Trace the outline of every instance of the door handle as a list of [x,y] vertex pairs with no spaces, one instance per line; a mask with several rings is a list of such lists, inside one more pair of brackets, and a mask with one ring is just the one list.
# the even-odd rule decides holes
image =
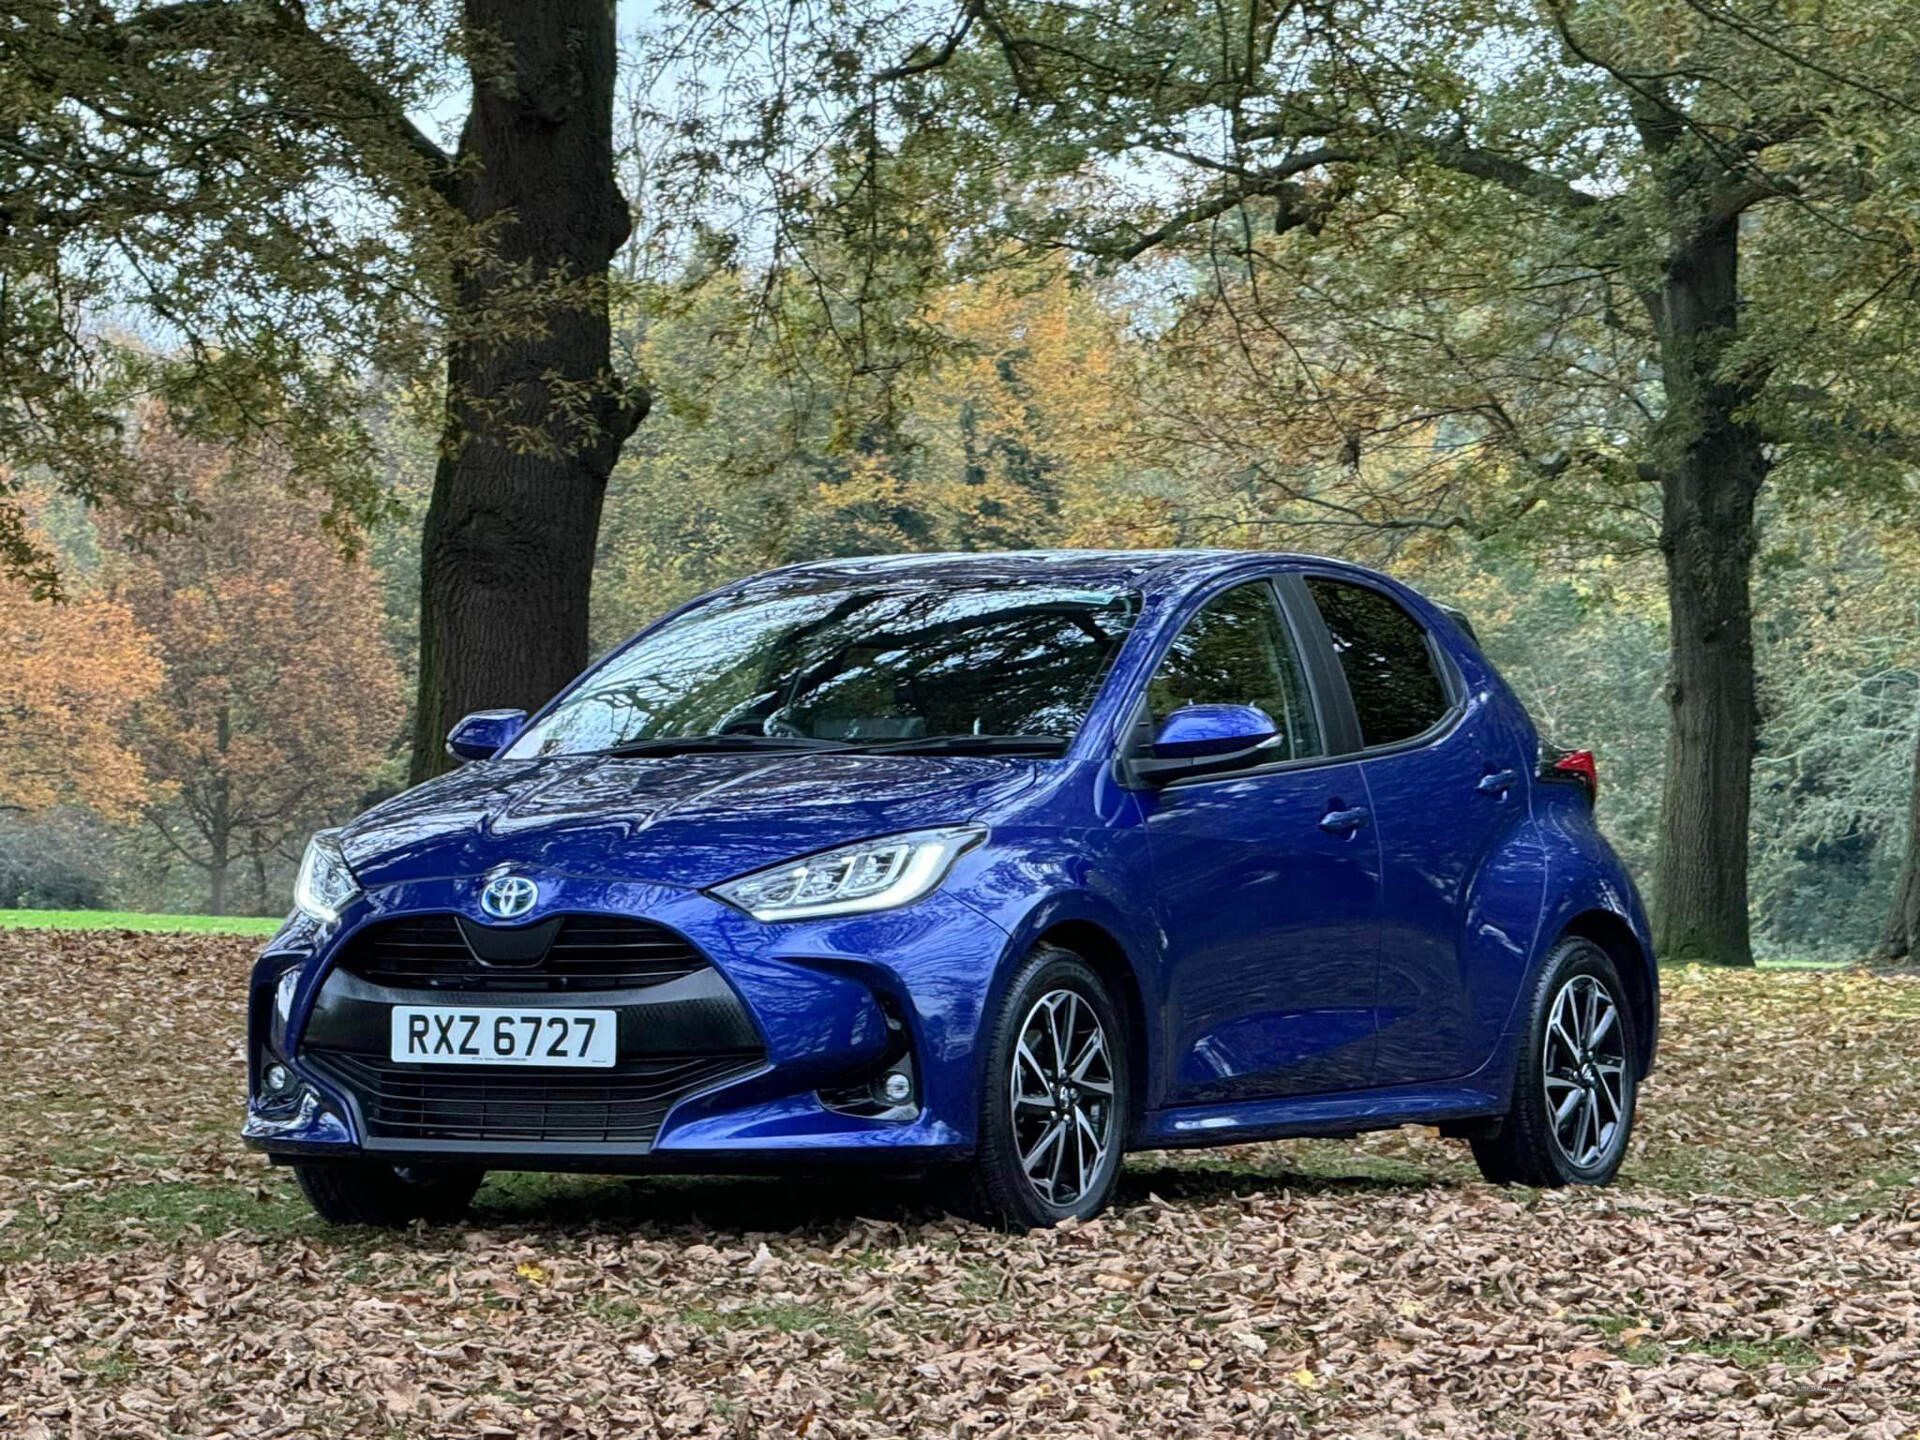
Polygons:
[[1520,777],[1517,771],[1512,769],[1505,769],[1484,776],[1478,783],[1477,788],[1480,793],[1491,795],[1504,795],[1518,783]]
[[1370,812],[1365,807],[1329,811],[1318,824],[1325,832],[1336,834],[1350,834],[1366,826],[1370,820]]

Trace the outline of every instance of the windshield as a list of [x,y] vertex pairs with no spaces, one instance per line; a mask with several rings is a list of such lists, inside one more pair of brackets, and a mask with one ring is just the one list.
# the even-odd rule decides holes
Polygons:
[[508,748],[508,758],[584,753],[669,753],[675,750],[789,748],[971,749],[1057,754],[1077,730],[1139,607],[1136,593],[1017,583],[950,585],[890,582],[867,585],[821,584],[807,588],[734,592],[698,606],[612,656]]

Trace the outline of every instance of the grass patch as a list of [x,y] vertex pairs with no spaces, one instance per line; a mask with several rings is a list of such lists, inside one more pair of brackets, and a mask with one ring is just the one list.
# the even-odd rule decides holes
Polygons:
[[153,914],[136,912],[102,911],[0,910],[0,928],[113,931],[118,930],[165,933],[191,933],[269,936],[283,924],[282,918],[264,917]]
[[174,1244],[240,1231],[265,1239],[318,1231],[321,1225],[292,1186],[261,1191],[230,1184],[161,1181],[143,1184],[123,1184],[65,1195],[55,1219],[36,1225],[24,1214],[0,1234],[0,1260],[20,1260],[36,1254],[57,1259],[144,1243]]

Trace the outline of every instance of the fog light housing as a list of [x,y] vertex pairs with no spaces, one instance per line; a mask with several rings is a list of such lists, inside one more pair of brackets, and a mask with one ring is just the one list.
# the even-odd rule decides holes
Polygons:
[[911,1120],[918,1114],[916,1067],[904,1019],[898,1003],[891,996],[881,995],[876,997],[888,1029],[887,1048],[875,1068],[846,1085],[824,1088],[815,1093],[828,1110],[864,1118],[900,1122]]
[[262,1087],[265,1094],[272,1098],[283,1098],[291,1094],[297,1083],[293,1074],[287,1066],[277,1063],[269,1063],[262,1072]]

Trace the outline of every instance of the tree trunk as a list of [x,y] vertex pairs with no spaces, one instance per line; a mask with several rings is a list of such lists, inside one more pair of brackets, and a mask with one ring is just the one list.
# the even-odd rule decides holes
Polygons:
[[208,915],[226,915],[226,899],[229,865],[229,847],[230,835],[224,826],[216,826],[210,834],[210,860],[208,868]]
[[209,788],[208,821],[206,831],[209,844],[209,915],[226,915],[226,894],[233,828],[230,779],[226,764],[232,736],[231,711],[223,704],[216,714],[216,751],[220,758],[218,770]]
[[1738,323],[1738,220],[1701,231],[1672,260],[1655,313],[1662,341],[1667,417],[1656,462],[1662,473],[1662,547],[1667,569],[1671,626],[1668,698],[1671,712],[1655,906],[1655,940],[1663,960],[1751,965],[1748,881],[1750,782],[1758,729],[1750,596],[1756,500],[1768,470],[1762,440],[1755,428],[1735,418],[1753,400],[1756,380],[1722,374],[1722,357]]
[[623,394],[612,376],[606,279],[610,260],[629,232],[631,217],[613,179],[612,106],[616,56],[613,7],[608,0],[466,0],[474,90],[453,179],[453,202],[469,221],[489,227],[492,248],[486,261],[461,266],[454,277],[456,341],[449,350],[447,424],[423,533],[420,659],[412,774],[416,782],[445,769],[444,738],[451,725],[471,709],[499,706],[536,708],[579,671],[587,659],[589,590],[605,487],[619,449],[645,412],[645,399]]
[[1909,801],[1909,827],[1905,856],[1896,886],[1894,903],[1874,959],[1881,962],[1892,962],[1910,959],[1920,947],[1920,742],[1916,742],[1914,765],[1914,779]]

